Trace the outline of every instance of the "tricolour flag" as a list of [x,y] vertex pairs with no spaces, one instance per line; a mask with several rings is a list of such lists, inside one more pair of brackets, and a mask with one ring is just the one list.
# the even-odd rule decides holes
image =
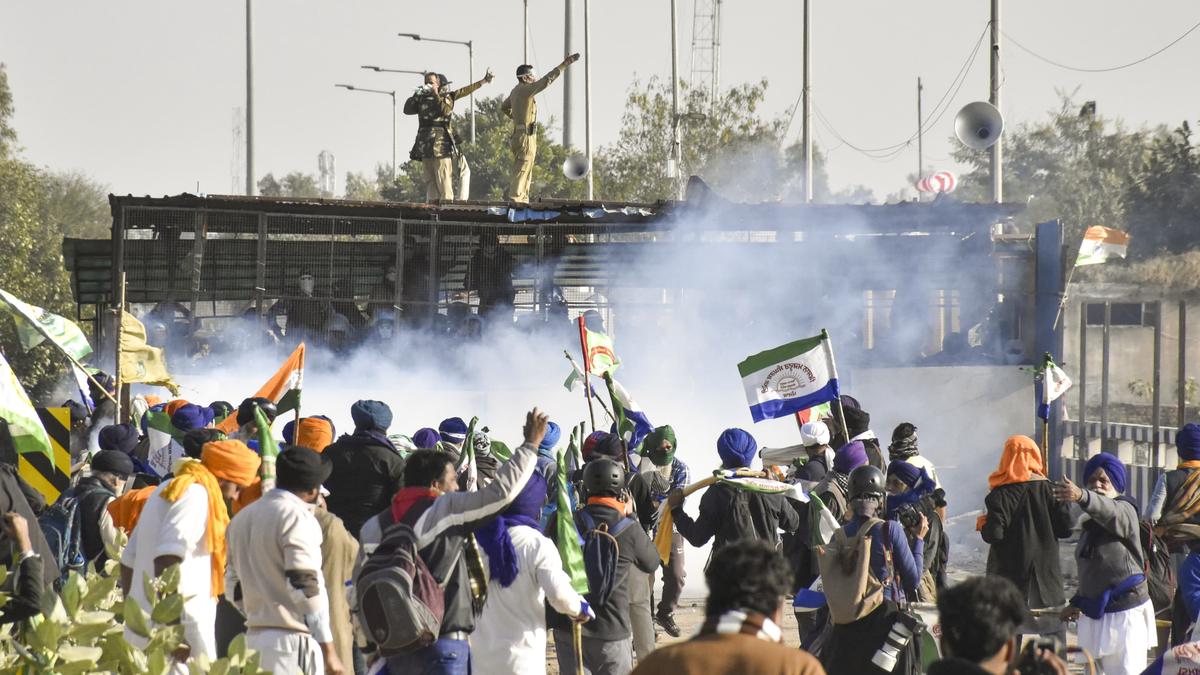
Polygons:
[[837,400],[840,392],[830,341],[827,332],[823,331],[820,335],[790,343],[749,357],[738,365],[753,420],[757,422],[790,415],[826,402]]
[[25,303],[4,290],[0,290],[0,297],[16,320],[18,337],[24,349],[29,350],[48,339],[58,348],[78,361],[92,353],[92,348],[79,326],[61,316],[52,313],[42,308]]
[[618,434],[626,441],[626,447],[631,452],[637,451],[645,437],[654,430],[654,426],[648,419],[645,413],[619,382],[614,379],[610,374],[605,374],[605,380],[609,389]]
[[[253,396],[265,398],[275,403],[279,414],[299,408],[302,388],[305,353],[305,345],[302,341],[281,366]],[[228,434],[238,431],[236,414],[229,416],[216,427]]]
[[259,474],[262,481],[262,490],[264,494],[275,487],[276,477],[276,463],[279,452],[279,448],[272,431],[271,424],[263,410],[255,406],[255,419],[258,432],[258,442],[262,461],[260,465]]
[[1041,401],[1038,412],[1039,417],[1044,420],[1049,420],[1050,404],[1059,398],[1072,386],[1072,382],[1065,372],[1055,364],[1048,353],[1045,358],[1044,369],[1042,375]]
[[1083,237],[1075,265],[1080,266],[1105,263],[1112,258],[1125,258],[1130,237],[1128,233],[1112,228],[1100,226],[1092,226],[1087,229]]
[[570,499],[568,492],[570,481],[565,454],[560,450],[557,454],[557,479],[556,500],[557,510],[555,520],[555,538],[564,571],[570,579],[572,587],[579,594],[586,594],[589,590],[587,577],[584,565],[582,547],[579,533],[575,525]]
[[8,428],[17,454],[44,453],[53,465],[53,453],[50,439],[37,414],[28,396],[2,352],[0,352],[0,417],[8,421]]
[[806,424],[813,421],[817,421],[833,417],[831,402],[826,402],[814,407],[799,411],[795,413],[796,419],[800,425]]
[[168,371],[163,350],[149,345],[145,327],[135,316],[126,311],[122,311],[120,331],[120,357],[119,364],[122,383],[140,383],[164,386],[174,395],[178,395],[179,389]]
[[589,330],[586,326],[583,317],[579,316],[578,322],[584,358],[584,370],[593,375],[601,376],[615,370],[620,362],[615,354],[612,338],[604,333]]

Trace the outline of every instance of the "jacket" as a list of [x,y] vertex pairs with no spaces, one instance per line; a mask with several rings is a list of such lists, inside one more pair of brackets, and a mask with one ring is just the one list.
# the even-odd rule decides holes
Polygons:
[[[523,444],[514,453],[511,459],[500,467],[494,481],[478,491],[445,493],[437,497],[414,500],[401,515],[402,521],[413,526],[421,556],[436,579],[445,584],[445,610],[441,627],[443,633],[460,631],[470,633],[475,627],[469,577],[463,551],[472,532],[498,513],[502,512],[521,491],[533,473],[537,452],[534,446]],[[361,547],[356,570],[382,540],[383,526],[394,522],[391,506],[364,522],[359,538]]]
[[[0,514],[13,511],[25,518],[29,525],[29,536],[33,550],[40,558],[43,567],[42,578],[47,583],[60,577],[60,571],[32,508],[26,498],[15,466],[0,462]],[[12,568],[15,561],[12,543],[6,535],[0,532],[0,567]]]
[[779,643],[770,642],[751,635],[741,634],[704,634],[682,643],[661,647],[642,660],[634,671],[634,675],[740,675],[744,673],[770,673],[774,675],[824,675],[825,671],[816,658],[804,651]]
[[[623,529],[616,537],[619,553],[614,587],[605,605],[592,607],[597,617],[582,626],[583,636],[603,641],[616,641],[631,638],[632,632],[629,615],[629,576],[631,566],[647,574],[656,570],[659,565],[659,557],[656,549],[643,529],[631,525]],[[611,529],[624,516],[610,507],[598,504],[591,504],[584,507],[594,519],[598,527],[603,522]],[[556,629],[571,629],[571,620],[556,611],[548,610],[548,625]],[[561,514],[555,513],[545,531],[557,535],[556,520]]]
[[[1113,499],[1085,489],[1079,505],[1088,518],[1083,522],[1081,534],[1076,549],[1076,559],[1079,577],[1079,595],[1088,598],[1099,598],[1106,591],[1116,586],[1131,576],[1143,573],[1143,557],[1140,539],[1140,523],[1136,506],[1126,498]],[[1133,608],[1150,600],[1147,585],[1145,581],[1118,597],[1111,597],[1106,612],[1115,612]]]
[[357,538],[364,522],[389,506],[393,495],[399,490],[402,484],[404,461],[396,451],[368,432],[356,431],[354,435],[344,435],[323,451],[333,466],[325,486],[330,493],[326,499],[328,510],[342,520],[347,530]]
[[[707,490],[701,499],[698,519],[693,520],[681,507],[673,509],[672,513],[676,529],[692,546],[699,547],[714,539],[714,551],[733,541],[749,538],[761,539],[772,544],[779,543],[779,530],[794,532],[800,527],[800,518],[782,494],[765,494],[746,491],[718,483]],[[749,515],[749,531],[745,530],[738,515],[743,503]]]
[[481,87],[484,79],[462,88],[438,94],[421,88],[406,100],[403,107],[404,115],[418,115],[419,125],[414,144],[410,152],[410,158],[416,160],[451,157],[455,146],[461,144],[461,140],[453,126],[452,117],[454,102],[469,95]]
[[97,561],[97,569],[103,569],[103,561],[107,558],[100,528],[100,521],[108,505],[116,496],[115,492],[98,478],[94,476],[86,476],[79,479],[78,483],[60,496],[60,500],[65,496],[75,497],[80,516],[81,530],[81,542],[85,558],[89,561]]
[[566,64],[561,64],[547,73],[543,77],[531,83],[519,82],[501,104],[501,111],[513,120],[513,133],[528,133],[537,119],[537,106],[535,96],[546,89],[553,82],[565,72]]
[[1065,602],[1063,581],[1057,540],[1070,536],[1072,523],[1068,505],[1054,500],[1050,480],[1040,479],[1031,481],[1001,485],[992,490],[985,498],[985,521],[981,530],[983,541],[991,545],[987,563],[987,573],[1006,577],[1025,592],[1032,608],[1058,606]]
[[[924,564],[924,541],[919,539],[910,543],[901,524],[895,520],[875,525],[871,533],[870,560],[869,567],[873,575],[884,584],[884,594],[886,599],[899,602],[899,598],[894,594],[896,585],[903,589],[908,600],[915,600]],[[861,516],[855,516],[842,528],[850,538],[855,536],[867,519]],[[892,570],[897,578],[893,580],[889,574],[885,550],[890,548],[892,561]]]
[[323,538],[321,543],[322,569],[326,591],[329,597],[330,623],[337,652],[343,663],[353,663],[353,645],[354,639],[346,588],[346,584],[351,580],[355,561],[358,555],[359,544],[348,532],[339,518],[322,508],[314,508],[313,513],[321,528]]

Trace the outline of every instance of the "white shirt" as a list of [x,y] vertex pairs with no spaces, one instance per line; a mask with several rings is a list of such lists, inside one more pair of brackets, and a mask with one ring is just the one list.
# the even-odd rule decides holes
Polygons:
[[[153,491],[147,501],[121,558],[121,563],[133,569],[130,594],[149,617],[152,608],[144,593],[144,577],[154,578],[154,559],[163,556],[175,556],[181,558],[178,593],[185,598],[181,620],[193,657],[206,654],[211,661],[216,658],[215,631],[216,598],[212,596],[211,577],[211,557],[205,539],[208,516],[208,493],[200,484],[192,484],[176,502],[169,502],[161,496],[162,490],[173,481],[168,481]],[[135,648],[144,648],[148,642],[126,629],[125,636]]]
[[[571,616],[579,615],[583,598],[572,589],[569,578],[563,570],[561,559],[554,543],[535,529],[525,526],[513,526],[509,531],[516,553],[518,573],[512,584],[504,589],[498,581],[490,580],[488,587],[488,598],[471,637],[472,667],[476,675],[544,675],[546,671],[546,656],[547,642],[544,605],[547,601],[558,612]],[[483,553],[483,568],[489,570],[489,562]]]

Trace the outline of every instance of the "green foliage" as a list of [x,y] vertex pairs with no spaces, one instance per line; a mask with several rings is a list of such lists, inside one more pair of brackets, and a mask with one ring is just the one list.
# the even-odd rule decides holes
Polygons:
[[297,171],[293,171],[285,175],[282,180],[276,179],[272,173],[268,173],[259,179],[257,186],[259,195],[269,197],[287,197],[310,198],[321,197],[317,179],[314,175]]
[[1130,249],[1138,258],[1196,248],[1198,243],[1197,228],[1200,221],[1200,149],[1193,144],[1191,127],[1185,122],[1170,133],[1160,135],[1153,140],[1149,154],[1141,168],[1140,177],[1128,188],[1128,229],[1137,244]]
[[344,198],[349,200],[376,201],[381,199],[377,182],[362,173],[347,172],[345,182],[345,189]]
[[[110,559],[105,577],[92,568],[86,577],[71,573],[59,594],[47,591],[43,600],[42,613],[18,625],[14,633],[0,637],[0,672],[74,673],[101,672],[124,674],[166,672],[173,653],[183,641],[183,627],[178,622],[183,612],[183,598],[178,592],[179,566],[170,567],[160,578],[147,581],[148,597],[154,599],[149,616],[132,597],[122,600],[117,584],[117,562]],[[196,654],[187,662],[191,673],[224,673],[232,675],[255,675],[266,672],[258,668],[258,656],[246,650],[244,638],[239,638],[231,644],[229,657],[212,662]],[[146,648],[135,648],[125,639],[125,627],[148,642]]]
[[59,173],[43,172],[43,198],[39,215],[43,224],[49,229],[70,238],[107,239],[111,237],[112,218],[107,196],[108,187],[77,171]]
[[7,157],[12,151],[17,139],[15,131],[9,123],[14,112],[14,104],[11,90],[8,85],[7,74],[4,64],[0,62],[0,158]]

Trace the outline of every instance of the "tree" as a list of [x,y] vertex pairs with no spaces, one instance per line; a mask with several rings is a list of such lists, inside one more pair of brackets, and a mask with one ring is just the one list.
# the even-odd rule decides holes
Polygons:
[[268,173],[260,179],[257,184],[257,188],[259,195],[266,197],[278,197],[283,196],[283,188],[279,181],[273,175],[273,173]]
[[[1028,207],[1018,220],[1024,226],[1058,218],[1064,223],[1066,241],[1077,245],[1085,228],[1092,225],[1103,225],[1120,228],[1125,225],[1128,187],[1131,178],[1139,174],[1146,162],[1154,134],[1148,130],[1127,131],[1120,122],[1111,122],[1092,113],[1082,113],[1070,95],[1062,93],[1060,108],[1051,113],[1048,120],[1023,123],[1005,131],[1004,189],[1007,201],[1028,202]],[[957,196],[961,201],[990,201],[989,151],[968,149],[956,143],[955,159],[974,168],[962,177]]]
[[1155,138],[1137,180],[1132,182],[1127,194],[1128,206],[1128,230],[1138,245],[1130,248],[1135,257],[1146,257],[1163,253],[1176,253],[1200,247],[1200,168],[1200,149],[1193,145],[1191,127],[1185,122],[1173,131]]
[[345,189],[344,198],[349,200],[374,201],[381,199],[378,187],[376,182],[363,173],[347,172],[345,182]]
[[111,236],[112,217],[107,198],[108,188],[78,171],[57,173],[43,172],[44,198],[40,215],[43,223],[59,231],[62,236],[76,238],[106,239]]
[[[760,111],[768,84],[764,80],[727,89],[712,103],[706,91],[681,84],[681,113],[682,173],[701,176],[713,189],[736,201],[797,200],[802,195],[803,159],[799,143],[785,148],[783,138],[788,126],[786,117],[763,118]],[[635,82],[630,88],[618,142],[601,149],[596,158],[597,192],[607,198],[629,201],[649,201],[674,198],[675,179],[668,176],[666,159],[671,156],[672,112],[670,84],[653,77],[646,83]],[[814,196],[830,196],[821,154],[814,153]]]
[[274,197],[288,197],[311,198],[320,196],[320,191],[315,175],[294,171],[284,176],[282,180],[276,179],[272,173],[268,173],[258,181],[258,191],[261,196]]

